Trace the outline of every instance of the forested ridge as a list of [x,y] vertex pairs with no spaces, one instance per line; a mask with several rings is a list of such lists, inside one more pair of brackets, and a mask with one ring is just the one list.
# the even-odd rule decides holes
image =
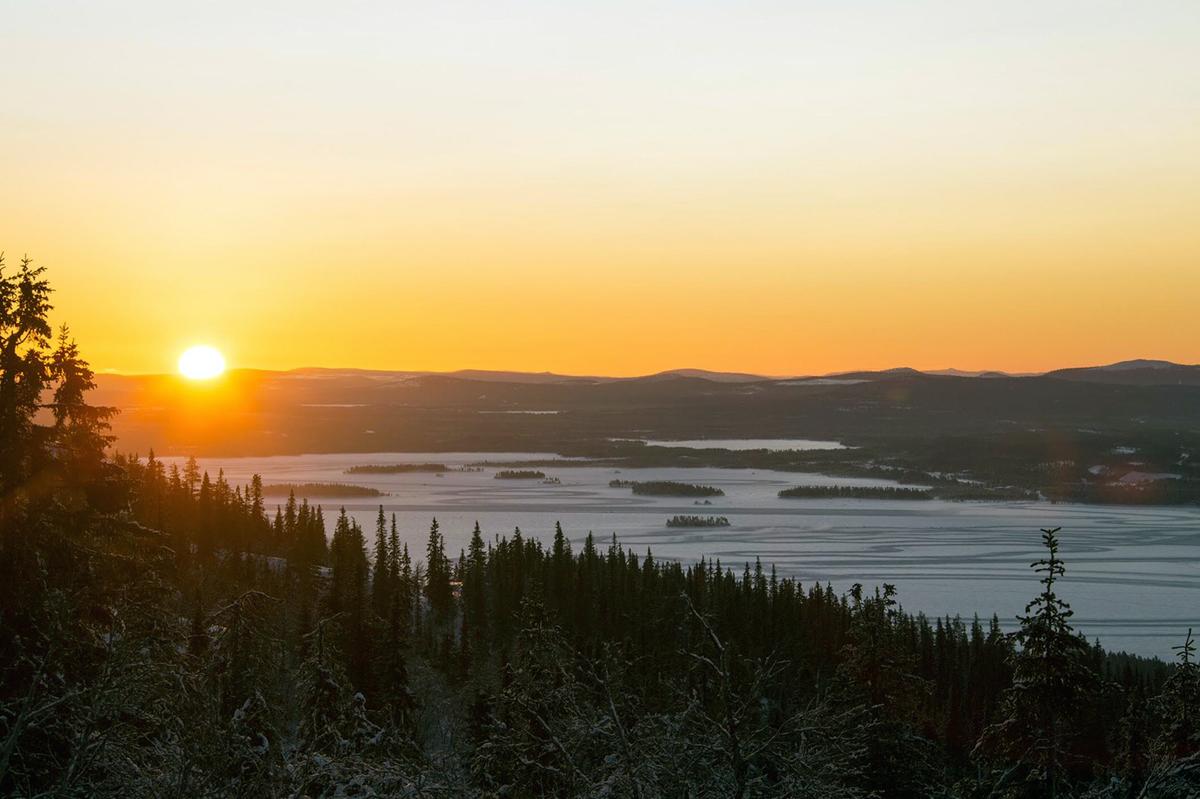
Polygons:
[[246,486],[150,457],[106,455],[108,411],[85,402],[94,377],[65,330],[56,340],[46,322],[50,290],[41,271],[26,263],[0,283],[0,794],[19,796],[437,796],[1186,797],[1200,791],[1200,674],[1189,635],[1176,666],[1105,652],[1071,630],[1055,529],[1042,532],[1047,553],[1030,576],[1031,603],[1011,636],[992,620],[930,619],[902,611],[893,587],[855,587],[845,594],[776,575],[769,565],[667,562],[590,535],[575,548],[559,528],[548,543],[515,531],[474,531],[466,551],[450,553],[434,520],[423,552],[410,552],[381,507],[374,530],[364,532],[350,516],[295,499],[269,509],[258,478]]

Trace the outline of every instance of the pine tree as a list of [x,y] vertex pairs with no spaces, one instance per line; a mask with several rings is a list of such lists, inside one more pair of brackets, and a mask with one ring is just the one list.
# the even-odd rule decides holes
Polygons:
[[358,570],[358,558],[351,521],[343,508],[340,512],[335,524],[330,548],[331,576],[327,602],[330,613],[335,614],[350,611],[357,590],[355,586]]
[[213,557],[216,549],[214,522],[214,510],[215,502],[213,485],[206,470],[201,479],[199,491],[197,495],[197,512],[196,547],[201,560],[208,561]]
[[409,642],[403,632],[399,606],[393,602],[380,657],[379,691],[380,701],[392,724],[406,736],[412,733],[417,705],[416,700],[410,688],[406,652]]
[[254,474],[248,489],[247,498],[249,505],[249,509],[253,519],[254,538],[260,551],[274,551],[270,540],[270,526],[266,513],[262,479],[260,475]]
[[193,454],[187,459],[183,473],[183,481],[191,495],[195,495],[200,482],[201,474],[197,460]]
[[389,590],[394,603],[397,598],[401,581],[401,549],[399,540],[395,512],[391,517],[390,531],[388,540],[389,562],[389,571],[388,578],[390,585]]
[[396,603],[400,610],[402,630],[406,637],[411,635],[416,626],[414,616],[417,602],[419,578],[414,573],[411,558],[409,554],[407,542],[402,545],[401,554],[397,564],[398,578],[396,597]]
[[94,373],[80,355],[78,347],[65,324],[61,329],[57,345],[49,364],[49,376],[57,384],[52,397],[51,408],[54,417],[53,438],[60,451],[59,459],[62,465],[64,475],[77,485],[98,479],[105,449],[114,439],[109,433],[109,419],[116,413],[114,408],[90,406],[85,400],[86,393],[95,388]]
[[1196,659],[1196,646],[1190,627],[1184,643],[1173,648],[1176,652],[1178,662],[1175,670],[1167,680],[1154,704],[1161,723],[1161,731],[1153,745],[1153,753],[1158,760],[1167,762],[1183,760],[1200,752],[1200,692],[1200,666]]
[[372,620],[369,616],[370,610],[369,583],[369,564],[365,539],[357,522],[348,516],[342,507],[335,529],[331,551],[331,577],[328,604],[331,615],[340,615],[339,627],[343,634],[342,646],[346,659],[346,670],[352,685],[369,693],[372,684],[373,662]]
[[896,588],[888,583],[871,597],[865,597],[861,585],[856,584],[851,588],[852,616],[839,673],[849,697],[865,706],[863,713],[878,732],[869,739],[867,755],[872,788],[897,797],[920,797],[927,791],[932,769],[929,743],[914,734],[913,728],[917,711],[928,690],[927,684],[915,673],[917,666],[912,647],[905,645],[903,623],[896,599]]
[[387,618],[390,610],[392,584],[391,577],[393,552],[389,552],[386,519],[382,505],[380,504],[377,517],[374,556],[374,560],[372,565],[371,596],[372,609],[379,618]]
[[453,598],[450,582],[450,565],[444,551],[444,540],[439,530],[438,522],[435,518],[431,524],[426,553],[425,593],[436,618],[441,621],[447,620],[450,614]]
[[[1161,691],[1151,704],[1151,711],[1158,730],[1149,748],[1150,768],[1140,791],[1137,795],[1139,799],[1193,799],[1200,794],[1200,726],[1195,717],[1200,708],[1200,665],[1196,660],[1196,647],[1190,627],[1183,645],[1174,647],[1178,661],[1176,668],[1164,684]],[[1131,710],[1131,715],[1137,716],[1136,710]]]
[[463,614],[464,626],[476,640],[486,639],[487,605],[486,556],[480,528],[476,521],[466,557],[462,586]]
[[283,519],[283,523],[284,535],[289,547],[294,546],[298,539],[298,523],[299,519],[297,498],[293,489],[289,494],[284,510]]
[[1030,565],[1042,578],[1043,591],[1026,606],[1025,615],[1018,617],[1020,629],[1011,636],[1019,648],[1013,653],[1013,683],[1005,692],[999,721],[986,730],[976,749],[978,754],[994,754],[1007,762],[998,788],[1024,791],[1026,795],[1056,797],[1066,790],[1076,764],[1071,745],[1080,732],[1074,723],[1082,706],[1098,687],[1098,677],[1088,666],[1090,650],[1085,639],[1075,633],[1069,621],[1074,612],[1055,592],[1055,582],[1066,573],[1059,555],[1058,528],[1041,530],[1048,555]]
[[40,446],[33,434],[34,422],[48,378],[47,351],[52,330],[46,318],[51,307],[49,282],[44,278],[45,267],[34,267],[28,258],[23,259],[17,273],[11,276],[6,274],[3,257],[0,253],[0,495],[7,495],[11,489],[24,484]]

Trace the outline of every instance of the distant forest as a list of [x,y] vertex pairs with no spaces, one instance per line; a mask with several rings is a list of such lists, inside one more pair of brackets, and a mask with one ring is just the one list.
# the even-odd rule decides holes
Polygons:
[[721,516],[676,515],[667,520],[666,526],[673,528],[695,528],[728,527],[730,523],[727,517]]
[[269,497],[287,496],[293,494],[334,498],[350,498],[377,497],[384,496],[385,492],[373,488],[355,485],[339,483],[284,483],[282,484],[269,484],[262,487],[263,495]]
[[181,470],[150,456],[107,455],[109,410],[86,403],[94,377],[65,328],[56,339],[46,321],[51,293],[41,270],[27,263],[0,279],[0,794],[14,796],[173,797],[523,796],[650,797],[957,797],[1190,797],[1200,791],[1200,670],[1191,636],[1182,634],[1176,665],[1106,652],[1077,635],[1058,583],[1065,571],[1055,530],[1042,531],[1045,553],[1030,576],[1031,601],[1011,635],[996,620],[931,619],[901,609],[895,588],[856,585],[845,594],[776,574],[770,565],[666,561],[590,536],[576,550],[559,528],[547,544],[521,533],[474,530],[467,550],[449,554],[436,519],[430,524],[423,553],[411,552],[381,507],[370,535],[348,516],[295,498],[268,510],[260,478],[239,487],[188,462]]
[[778,496],[782,498],[837,498],[924,500],[932,498],[930,491],[925,489],[879,486],[799,486],[779,491]]
[[500,470],[494,475],[495,479],[520,480],[545,479],[546,475],[544,472],[536,470]]
[[345,474],[392,474],[415,473],[443,473],[450,470],[445,464],[431,463],[414,463],[412,464],[360,465],[352,466],[345,470]]
[[633,493],[637,495],[658,496],[711,497],[725,495],[723,490],[710,486],[691,484],[673,481],[641,481],[611,480],[609,486],[616,488],[631,488]]

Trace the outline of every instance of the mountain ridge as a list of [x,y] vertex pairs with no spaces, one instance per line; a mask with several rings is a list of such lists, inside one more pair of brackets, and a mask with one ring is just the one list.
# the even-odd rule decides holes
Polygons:
[[[966,370],[950,367],[939,369],[921,369],[905,366],[882,369],[846,370],[817,374],[793,375],[763,375],[755,373],[689,368],[675,368],[642,375],[620,376],[590,375],[568,375],[549,371],[527,372],[516,370],[463,369],[448,371],[422,370],[392,370],[345,367],[302,367],[285,370],[246,368],[230,369],[230,375],[253,375],[286,379],[358,379],[380,381],[400,381],[432,377],[458,379],[486,383],[557,384],[591,384],[642,381],[657,381],[688,378],[720,383],[743,383],[840,379],[886,379],[901,376],[919,376],[985,379],[1043,377],[1068,380],[1130,384],[1200,384],[1200,364],[1185,364],[1159,359],[1132,359],[1106,364],[1061,368],[1040,372],[1008,372],[1000,370]],[[179,378],[171,373],[129,373],[103,372],[96,375],[97,380],[103,382],[155,379],[170,380]]]

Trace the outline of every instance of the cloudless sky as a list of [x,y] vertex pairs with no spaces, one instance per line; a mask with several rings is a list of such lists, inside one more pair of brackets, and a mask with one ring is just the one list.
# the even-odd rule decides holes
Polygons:
[[1181,2],[624,2],[67,2],[0,0],[0,244],[11,264],[25,252],[52,269],[58,319],[69,322],[97,369],[166,372],[185,345],[206,341],[223,349],[232,365],[277,368],[320,365],[410,369],[488,368],[630,375],[683,366],[789,374],[901,365],[1032,370],[1144,356],[1200,362],[1200,2]]

